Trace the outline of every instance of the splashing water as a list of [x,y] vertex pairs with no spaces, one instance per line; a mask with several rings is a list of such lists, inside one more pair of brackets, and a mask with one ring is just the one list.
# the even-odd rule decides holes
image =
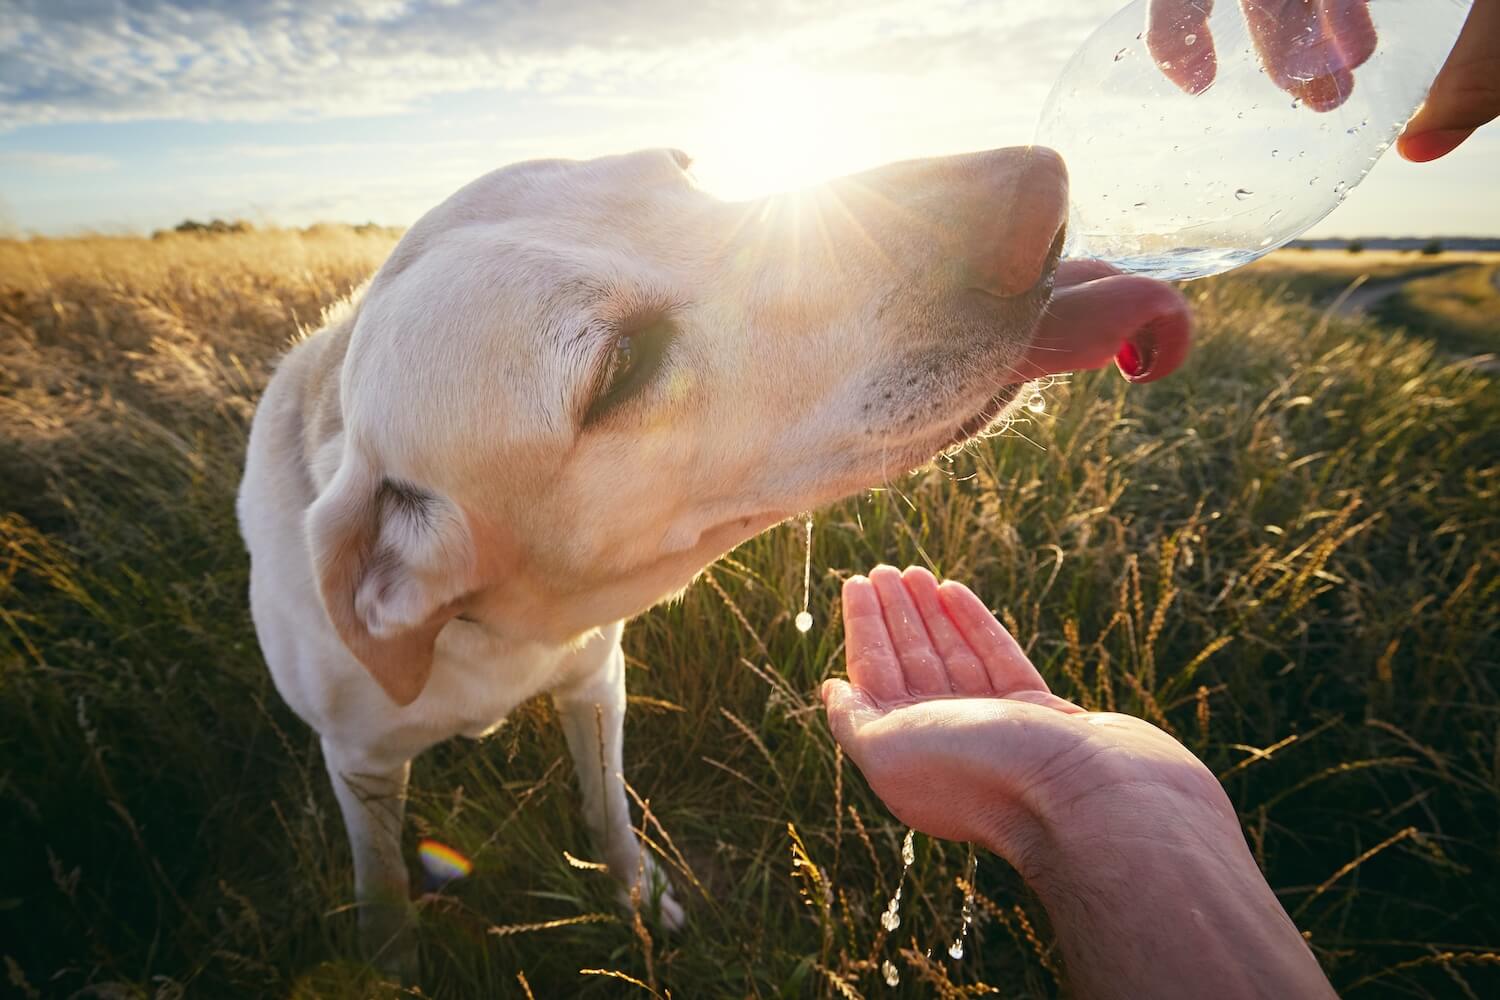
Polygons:
[[973,843],[969,842],[964,879],[964,894],[961,912],[961,926],[960,931],[948,950],[949,956],[955,960],[963,959],[965,952],[964,942],[973,921],[974,905],[974,881],[977,862]]
[[882,963],[882,971],[886,984],[891,987],[896,987],[900,981],[899,971],[894,964],[888,959]]
[[887,908],[880,917],[881,926],[888,932],[896,930],[900,925],[900,919],[899,910],[902,888],[898,885],[894,895],[888,904]]
[[799,632],[806,633],[810,631],[813,624],[813,620],[809,610],[810,598],[810,574],[813,522],[813,518],[808,516],[805,526],[804,597],[801,610],[795,618],[794,623]]

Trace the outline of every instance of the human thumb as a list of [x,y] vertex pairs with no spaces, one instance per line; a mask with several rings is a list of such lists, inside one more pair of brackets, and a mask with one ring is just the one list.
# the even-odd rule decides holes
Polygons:
[[829,679],[822,684],[821,692],[831,730],[838,743],[848,752],[859,729],[865,724],[881,717],[885,713],[864,691],[841,679]]
[[1500,115],[1500,0],[1475,0],[1457,42],[1432,86],[1426,101],[1408,124],[1398,140],[1398,151],[1411,162],[1426,162],[1447,155],[1478,128]]

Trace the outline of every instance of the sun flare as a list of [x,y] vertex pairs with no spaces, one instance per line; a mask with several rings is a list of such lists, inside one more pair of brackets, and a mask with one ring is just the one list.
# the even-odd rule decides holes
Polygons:
[[767,58],[730,66],[721,77],[704,122],[689,151],[696,157],[694,171],[701,185],[724,198],[742,199],[798,188],[877,164],[888,158],[881,130],[867,127],[868,106],[875,98],[868,81],[854,76],[833,76]]

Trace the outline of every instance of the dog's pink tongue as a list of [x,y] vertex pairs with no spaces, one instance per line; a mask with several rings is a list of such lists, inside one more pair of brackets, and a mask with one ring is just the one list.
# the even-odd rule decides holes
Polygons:
[[1176,288],[1147,277],[1115,273],[1108,265],[1086,261],[1065,263],[1060,267],[1056,290],[1021,370],[1029,378],[1102,367],[1114,360],[1125,377],[1132,382],[1148,382],[1163,377],[1179,367],[1190,347],[1191,319],[1188,305]]

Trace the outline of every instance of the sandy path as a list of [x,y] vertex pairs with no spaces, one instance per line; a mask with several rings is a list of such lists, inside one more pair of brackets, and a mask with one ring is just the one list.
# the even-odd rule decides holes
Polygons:
[[[1367,281],[1352,291],[1344,293],[1334,300],[1335,314],[1342,318],[1355,318],[1363,315],[1381,301],[1396,293],[1408,282],[1469,266],[1468,262],[1439,264],[1413,270],[1392,278]],[[1500,270],[1496,270],[1495,280],[1500,290]]]

